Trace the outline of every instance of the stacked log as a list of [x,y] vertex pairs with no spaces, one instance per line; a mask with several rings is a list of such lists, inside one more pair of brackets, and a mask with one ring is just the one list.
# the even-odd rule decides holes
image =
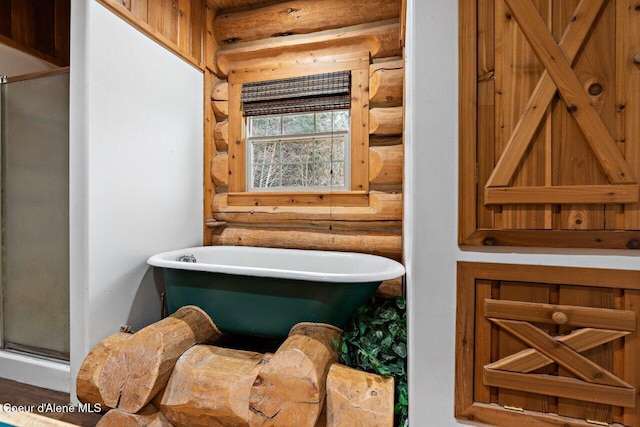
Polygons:
[[370,66],[370,103],[375,105],[382,104],[386,104],[383,106],[394,106],[403,104],[404,74],[404,60],[391,60],[393,61],[378,62]]
[[96,427],[108,427],[112,426],[123,427],[173,427],[173,425],[166,419],[164,415],[157,410],[151,403],[137,413],[133,414],[117,409],[113,409],[106,413],[97,424]]
[[327,381],[327,427],[349,427],[353,426],[384,427],[393,425],[394,393],[394,378],[387,378],[353,369],[339,364],[334,364],[329,371]]
[[78,373],[76,383],[76,387],[78,399],[82,402],[99,404],[101,408],[106,409],[112,408],[105,403],[100,393],[98,384],[101,373],[106,360],[126,342],[133,334],[120,332],[107,337],[98,344],[85,358]]
[[106,338],[91,351],[83,363],[77,382],[79,398],[86,403],[104,403],[106,408],[113,408],[100,420],[99,427],[173,426],[204,427],[264,426],[295,427],[345,426],[360,425],[387,427],[393,426],[393,380],[345,367],[336,363],[342,330],[333,326],[313,323],[301,323],[294,326],[286,339],[274,354],[223,348],[202,342],[220,337],[220,333],[205,313],[195,307],[187,306],[167,318],[153,324],[134,334],[116,334]]
[[217,15],[214,26],[216,39],[220,43],[229,44],[269,38],[276,36],[302,34],[372,22],[396,18],[400,15],[399,2],[390,2],[386,0],[371,0],[364,2],[357,0],[325,0],[321,1],[307,0],[296,0],[274,5],[240,11],[235,13],[225,13]]
[[206,427],[211,426],[247,426],[249,419],[249,398],[251,390],[261,368],[271,356],[253,352],[228,349],[213,346],[197,345],[185,352],[176,365],[166,388],[155,400],[156,405],[173,425],[180,426]]
[[403,107],[377,107],[370,110],[369,129],[370,134],[381,135],[399,135],[403,133]]
[[273,356],[260,371],[251,390],[250,399],[250,414],[249,425],[254,426],[287,426],[314,427],[323,409],[327,374],[330,366],[338,360],[337,347],[343,330],[330,325],[302,323],[292,328],[288,337]]
[[186,350],[196,344],[219,338],[221,333],[205,312],[194,306],[184,306],[172,315],[137,332],[108,356],[100,373],[98,386],[102,399],[107,407],[120,409],[126,412],[135,413],[145,407],[166,384],[177,360]]

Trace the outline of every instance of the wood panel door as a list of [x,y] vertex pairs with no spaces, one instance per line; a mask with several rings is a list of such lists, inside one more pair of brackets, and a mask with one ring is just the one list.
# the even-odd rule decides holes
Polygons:
[[623,248],[640,249],[640,105],[640,7],[630,0],[478,0],[460,3],[461,58],[460,123],[461,148],[460,181],[460,244]]
[[458,292],[456,370],[456,416],[500,426],[522,425],[533,426],[553,425],[572,426],[592,424],[599,425],[640,426],[638,391],[640,383],[640,345],[637,338],[640,315],[640,272],[573,268],[494,264],[459,263],[458,272]]

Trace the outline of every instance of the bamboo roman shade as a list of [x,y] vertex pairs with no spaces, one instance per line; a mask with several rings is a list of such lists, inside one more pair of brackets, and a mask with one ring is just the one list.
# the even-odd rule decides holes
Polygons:
[[241,98],[243,111],[246,116],[251,116],[342,109],[350,109],[350,71],[345,71],[292,78],[247,83],[243,84]]

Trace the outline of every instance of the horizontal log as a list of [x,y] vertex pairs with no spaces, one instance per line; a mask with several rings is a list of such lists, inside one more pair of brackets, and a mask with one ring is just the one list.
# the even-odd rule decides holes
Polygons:
[[228,81],[218,81],[214,86],[212,90],[211,96],[211,100],[224,101],[228,101],[229,96],[228,91]]
[[310,33],[376,21],[398,18],[400,13],[399,2],[384,0],[369,0],[365,2],[358,0],[295,0],[268,6],[230,13],[224,13],[217,15],[214,22],[215,36],[220,44],[228,44],[268,38]]
[[144,328],[137,332],[107,358],[98,382],[100,393],[105,403],[110,407],[119,409],[125,412],[136,413],[146,406],[166,384],[176,362],[184,351],[196,344],[220,337],[221,333],[205,312],[194,306],[185,306],[169,316]]
[[331,365],[337,361],[338,353],[336,343],[340,342],[342,330],[334,326],[314,323],[300,323],[292,328],[287,338],[274,354],[261,369],[251,389],[250,395],[249,426],[281,426],[314,427],[321,413],[324,404],[327,374]]
[[224,121],[216,123],[214,127],[214,138],[216,149],[224,152],[228,151],[228,142],[229,136],[228,121],[224,119]]
[[404,60],[397,60],[393,61],[375,63],[370,66],[370,104],[386,104],[401,105],[403,101],[404,65]]
[[270,206],[228,206],[226,193],[216,194],[213,201],[213,215],[215,220],[230,223],[259,224],[278,224],[321,226],[326,225],[330,220],[332,224],[347,227],[362,227],[366,225],[377,227],[401,226],[403,207],[403,199],[402,194],[395,194],[376,192],[371,191],[369,195],[369,206],[354,207],[308,206],[309,207],[289,206],[274,207]]
[[391,193],[402,193],[403,187],[402,189],[402,184],[370,184],[369,187],[371,191],[375,191]]
[[374,147],[370,147],[369,152],[369,179],[371,184],[391,185],[396,184],[401,184],[403,181],[403,175],[404,145],[393,145],[395,146]]
[[228,117],[229,111],[229,106],[228,101],[221,101],[215,100],[211,102],[215,117],[220,120],[226,119]]
[[117,409],[111,409],[104,415],[96,425],[96,427],[111,427],[115,426],[122,427],[173,427],[173,425],[167,420],[163,414],[159,412],[152,404],[148,405],[139,412],[135,414],[128,413]]
[[104,411],[111,407],[105,403],[100,394],[98,383],[102,369],[108,357],[128,340],[133,334],[120,332],[109,336],[104,339],[89,352],[82,363],[76,379],[76,393],[78,398],[81,402],[100,405]]
[[402,105],[397,107],[379,108],[374,108],[370,109],[369,133],[379,135],[397,135],[402,134],[404,125],[403,120],[403,109]]
[[383,146],[403,144],[403,140],[402,135],[370,135],[369,140],[369,146]]
[[[399,20],[388,20],[314,33],[309,35],[295,35],[283,38],[271,39],[239,43],[219,49],[217,62],[220,75],[227,75],[236,82],[242,82],[241,74],[246,73],[254,74],[261,71],[266,74],[264,79],[283,78],[287,76],[273,75],[274,70],[294,67],[299,74],[301,68],[308,68],[313,74],[315,66],[315,74],[325,72],[324,67],[336,67],[337,63],[352,61],[354,54],[366,54],[366,59],[373,58],[396,56],[401,53],[399,38]],[[229,73],[233,70],[233,77]]]
[[272,206],[276,207],[283,206],[325,206],[334,207],[338,206],[345,207],[364,207],[369,205],[369,197],[367,193],[363,191],[331,192],[297,191],[292,193],[280,192],[246,192],[230,193],[226,196],[228,205],[247,206]]
[[396,232],[382,231],[352,230],[343,230],[259,227],[228,225],[227,227],[213,229],[213,245],[270,247],[279,248],[310,249],[368,253],[387,257],[396,260],[400,260],[402,256],[402,238],[400,230]]
[[396,279],[388,280],[381,283],[377,290],[376,289],[375,295],[380,298],[389,299],[401,296],[405,296],[405,291],[403,283],[402,278],[398,278]]
[[261,368],[271,356],[249,351],[236,350],[207,345],[196,345],[184,353],[177,362],[165,389],[154,401],[156,405],[169,421],[176,426],[198,427],[219,426],[247,426],[249,418],[249,397],[251,389]]
[[228,183],[229,169],[228,154],[222,153],[215,156],[212,161],[212,178],[215,185],[221,187],[227,187]]
[[356,426],[379,427],[392,427],[394,423],[394,378],[386,377],[353,369],[336,363],[329,370],[327,381],[327,427],[343,427]]

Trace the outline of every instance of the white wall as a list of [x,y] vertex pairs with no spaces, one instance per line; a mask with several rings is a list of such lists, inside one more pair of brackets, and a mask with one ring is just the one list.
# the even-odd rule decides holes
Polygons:
[[410,426],[445,426],[458,424],[453,416],[456,261],[468,261],[605,268],[640,270],[640,257],[637,251],[500,248],[458,248],[457,243],[458,81],[457,0],[408,0],[407,97],[407,118],[406,141],[408,153],[406,199],[405,249],[408,272],[409,322]]
[[118,331],[120,325],[130,325],[136,330],[160,318],[159,294],[152,272],[145,263],[148,256],[163,251],[202,244],[202,198],[203,74],[140,33],[95,1],[74,2],[72,10],[71,81],[71,177],[71,379],[75,376],[86,353],[103,338]]
[[27,54],[19,50],[4,44],[0,42],[0,76],[5,75],[9,77],[32,73],[47,70],[57,67],[53,64],[49,63],[45,61]]

